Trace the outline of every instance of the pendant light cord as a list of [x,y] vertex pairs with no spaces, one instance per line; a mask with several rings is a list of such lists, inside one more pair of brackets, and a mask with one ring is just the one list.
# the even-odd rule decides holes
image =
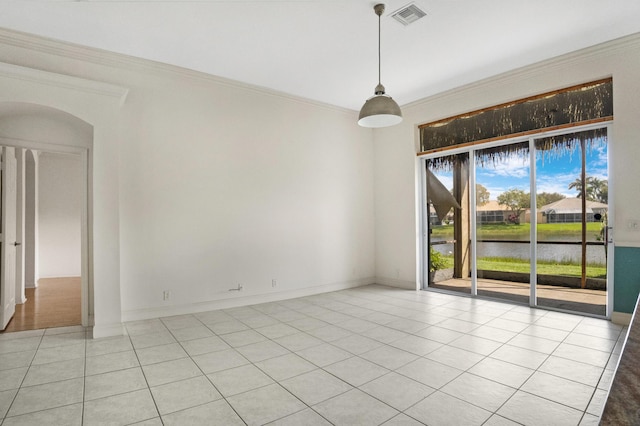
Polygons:
[[385,94],[385,89],[381,82],[381,17],[385,9],[385,5],[381,3],[374,5],[374,10],[378,18],[378,84],[374,91],[374,95],[366,100],[364,105],[360,111],[358,122],[359,126],[371,128],[385,127],[397,124],[402,121],[402,113],[397,103],[389,96]]
[[379,21],[378,38],[378,64],[379,62],[378,71],[379,79],[378,83],[380,86],[381,82],[381,14],[378,14]]

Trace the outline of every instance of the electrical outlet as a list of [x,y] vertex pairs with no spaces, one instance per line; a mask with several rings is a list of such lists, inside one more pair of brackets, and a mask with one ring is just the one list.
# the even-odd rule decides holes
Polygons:
[[169,290],[165,290],[164,292],[163,290],[163,300],[165,301],[169,300],[171,296],[171,292]]
[[640,222],[639,220],[635,220],[631,219],[627,221],[627,229],[633,231],[640,231]]
[[277,282],[276,279],[272,279],[272,288],[275,288],[277,286]]

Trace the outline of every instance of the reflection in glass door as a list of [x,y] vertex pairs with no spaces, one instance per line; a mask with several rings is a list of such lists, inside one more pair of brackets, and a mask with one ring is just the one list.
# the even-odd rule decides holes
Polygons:
[[536,252],[537,304],[541,306],[606,316],[607,290],[608,192],[607,147],[606,128],[545,138],[535,140],[536,154],[537,225]]
[[529,212],[530,202],[530,169],[529,142],[524,142],[483,149],[475,151],[476,195],[476,253],[477,275],[477,295],[528,303],[530,295],[530,261],[531,257]]

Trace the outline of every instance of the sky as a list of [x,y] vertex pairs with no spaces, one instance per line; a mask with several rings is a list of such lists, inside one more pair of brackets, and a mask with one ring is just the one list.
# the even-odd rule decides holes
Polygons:
[[[537,151],[536,168],[537,176],[536,180],[537,192],[559,193],[569,197],[577,197],[578,192],[574,189],[568,189],[569,184],[580,177],[581,159],[579,144],[576,144],[576,148],[569,152],[562,152],[551,158],[547,155],[543,158],[542,151]],[[484,186],[489,191],[491,200],[496,200],[499,195],[510,189],[517,188],[529,193],[530,185],[529,154],[521,156],[514,154],[506,158],[492,162],[487,162],[484,167],[479,164],[476,165],[476,182]],[[605,141],[604,143],[594,143],[591,149],[587,149],[587,176],[597,177],[602,180],[608,179],[607,164],[607,146]],[[449,190],[453,187],[452,172],[435,172],[438,178]]]

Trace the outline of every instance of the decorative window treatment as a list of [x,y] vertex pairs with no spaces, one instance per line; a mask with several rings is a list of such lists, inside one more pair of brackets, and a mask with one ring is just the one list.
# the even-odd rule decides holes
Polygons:
[[460,115],[420,126],[420,135],[421,153],[443,151],[449,148],[538,133],[542,131],[566,128],[593,123],[613,120],[613,96],[612,78],[571,87]]

